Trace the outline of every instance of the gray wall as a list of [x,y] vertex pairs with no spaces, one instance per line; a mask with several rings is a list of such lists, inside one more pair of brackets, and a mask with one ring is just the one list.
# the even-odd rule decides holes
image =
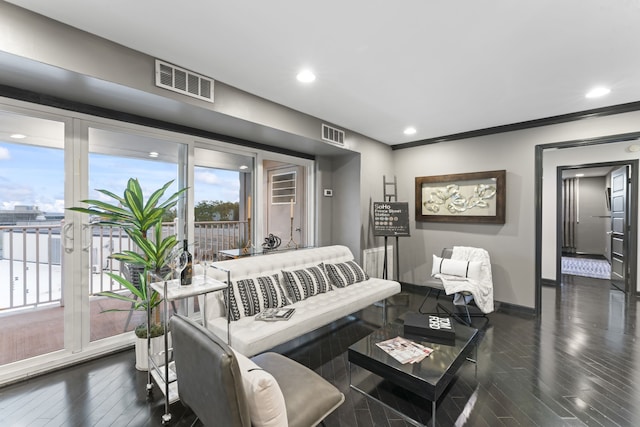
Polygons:
[[607,211],[605,197],[606,179],[603,175],[602,177],[587,177],[579,178],[579,222],[576,228],[576,236],[577,252],[589,254],[605,255],[606,249],[606,243],[609,239],[607,233],[609,225],[606,217],[610,213]]
[[[384,201],[383,176],[388,181],[393,181],[395,174],[393,160],[393,152],[389,146],[379,143],[371,143],[371,140],[363,137],[355,137],[353,143],[353,148],[360,153],[359,193],[353,195],[354,199],[350,202],[352,207],[357,199],[360,207],[356,221],[352,224],[358,224],[356,231],[358,235],[359,254],[353,253],[358,259],[362,254],[362,250],[369,248],[383,246],[385,238],[373,236],[373,228],[371,215],[373,202]],[[398,192],[398,201],[408,201],[407,195]],[[393,246],[393,239],[389,239],[389,245]]]
[[319,246],[326,246],[332,243],[331,238],[333,226],[333,205],[334,197],[327,197],[323,196],[323,189],[333,189],[333,161],[331,157],[320,156],[316,158],[315,170],[317,202],[316,215],[316,244]]
[[[316,173],[318,201],[318,245],[343,244],[350,248],[356,260],[360,260],[364,249],[384,245],[383,238],[373,236],[370,216],[372,202],[383,201],[383,176],[390,182],[394,179],[391,147],[363,137],[355,137],[354,149],[358,151],[340,156],[326,157],[321,156],[316,159]],[[333,197],[324,197],[322,191],[327,188],[333,190]],[[399,197],[399,201],[407,201],[406,198]]]
[[331,236],[330,240],[332,244],[339,244],[348,246],[353,253],[356,259],[359,259],[360,245],[358,229],[356,225],[360,223],[360,184],[361,162],[360,155],[354,154],[349,156],[342,156],[334,159],[332,172],[333,178],[333,206],[331,214],[332,220]]
[[[410,219],[413,219],[415,182],[415,177],[506,169],[506,221],[504,225],[425,223],[412,221],[411,237],[400,247],[401,279],[413,283],[423,283],[430,275],[432,254],[439,254],[443,246],[464,245],[483,247],[489,251],[492,262],[495,300],[531,308],[535,306],[535,155],[535,147],[538,145],[640,131],[640,111],[603,117],[597,117],[566,123],[488,136],[439,143],[394,151],[394,166],[399,179],[401,196],[410,200]],[[638,158],[638,154],[627,151],[630,142],[559,150],[544,150],[543,221],[543,278],[555,279],[556,209],[556,175],[558,166],[586,164],[632,158]]]
[[491,255],[495,299],[532,308],[534,301],[534,209],[533,205],[534,181],[533,144],[516,143],[517,137],[512,133],[441,143],[414,148],[394,151],[395,166],[399,179],[401,193],[410,200],[410,220],[415,216],[415,177],[507,169],[506,184],[506,221],[505,225],[487,224],[465,224],[418,222],[412,221],[411,239],[400,247],[401,279],[411,283],[424,283],[430,276],[432,254],[440,254],[443,247],[456,245],[480,247],[485,248]]

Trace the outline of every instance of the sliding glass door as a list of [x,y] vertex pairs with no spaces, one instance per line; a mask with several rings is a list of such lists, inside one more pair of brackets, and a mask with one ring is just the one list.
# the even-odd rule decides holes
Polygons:
[[[129,178],[138,179],[146,198],[169,181],[174,182],[164,195],[169,195],[186,186],[186,145],[150,135],[121,130],[103,129],[88,127],[88,198],[113,202],[96,189],[106,189],[122,197]],[[135,298],[106,273],[118,274],[136,285],[138,273],[134,267],[112,259],[111,254],[125,250],[137,250],[123,230],[116,227],[104,227],[92,226],[90,233],[90,243],[89,286],[88,290],[89,310],[87,314],[91,342],[130,331],[146,321],[146,311],[132,311],[134,304],[105,296],[101,293],[107,291],[115,292]],[[183,202],[170,216],[164,219],[163,233],[177,235],[181,238],[185,234],[183,208]],[[88,222],[89,218],[82,219]]]
[[[104,189],[122,196],[129,178],[138,178],[146,197],[167,182],[174,181],[167,195],[188,186],[175,210],[163,220],[163,232],[188,241],[196,263],[221,259],[226,252],[248,248],[260,253],[269,234],[277,235],[281,242],[281,248],[313,245],[313,162],[202,139],[196,141],[189,136],[17,102],[0,101],[0,316],[3,326],[0,336],[0,384],[131,346],[133,337],[130,331],[144,320],[145,312],[131,312],[131,303],[103,296],[105,291],[127,294],[109,274],[131,277],[126,267],[111,257],[112,253],[135,248],[121,229],[95,226],[89,216],[68,209],[91,199],[114,202],[96,190]],[[197,300],[178,304],[173,308],[190,315],[198,311]]]
[[[99,295],[106,290],[125,293],[107,273],[125,275],[125,268],[111,258],[112,253],[125,249],[134,249],[127,236],[119,228],[99,228],[91,225],[92,218],[65,208],[81,205],[83,199],[107,200],[97,189],[106,189],[122,196],[128,178],[138,178],[147,197],[166,182],[175,181],[167,194],[187,185],[188,144],[135,128],[91,124],[83,120],[62,118],[58,121],[36,116],[46,114],[28,110],[21,114],[11,111],[0,111],[0,316],[4,325],[0,337],[0,383],[22,371],[27,374],[56,364],[128,345],[131,334],[124,334],[144,320],[144,313],[131,311],[131,304]],[[165,232],[185,236],[186,198],[183,198],[170,218],[165,219]],[[6,366],[14,361],[21,365]]]
[[253,230],[251,225],[252,209],[256,206],[251,206],[253,182],[254,156],[250,154],[232,153],[221,150],[214,146],[194,148],[194,252],[195,262],[222,259],[230,251],[237,250],[253,244],[252,239]]
[[0,316],[2,320],[2,331],[0,335],[0,366],[10,363],[62,350],[65,346],[65,284],[70,275],[64,258],[65,202],[68,197],[65,191],[65,123],[61,120],[47,119],[6,111],[0,111]]

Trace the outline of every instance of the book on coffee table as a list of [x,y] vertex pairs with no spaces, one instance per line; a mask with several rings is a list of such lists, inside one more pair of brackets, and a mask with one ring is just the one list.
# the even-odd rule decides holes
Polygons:
[[422,345],[405,338],[399,336],[375,344],[402,364],[409,363],[415,363],[419,362],[432,353],[433,349]]
[[267,308],[261,312],[256,315],[256,320],[271,321],[276,321],[287,320],[295,313],[295,308]]
[[404,333],[408,335],[412,335],[426,338],[432,341],[449,345],[455,343],[455,329],[451,317],[441,317],[433,315],[429,315],[410,312],[406,314],[404,324]]

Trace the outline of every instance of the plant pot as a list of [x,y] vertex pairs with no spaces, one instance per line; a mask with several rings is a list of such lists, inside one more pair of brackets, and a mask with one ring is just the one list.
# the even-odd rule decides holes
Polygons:
[[[135,346],[135,352],[136,356],[135,369],[142,371],[148,371],[149,367],[148,358],[147,338],[140,338],[136,337]],[[164,342],[164,336],[159,336],[157,337],[151,338],[151,353],[158,366],[164,365]],[[168,341],[168,348],[171,348],[171,336],[169,332]]]

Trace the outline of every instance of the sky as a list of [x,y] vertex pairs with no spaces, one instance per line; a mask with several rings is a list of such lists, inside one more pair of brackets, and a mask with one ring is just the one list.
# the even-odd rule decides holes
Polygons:
[[[62,213],[65,207],[64,194],[64,158],[62,149],[50,148],[0,141],[0,210],[13,210],[15,205],[37,206],[42,212],[53,213]],[[107,189],[121,196],[130,177],[138,178],[146,197],[170,180],[176,178],[176,165],[155,160],[145,160],[96,154],[90,154],[89,167],[89,199],[108,199],[94,189]],[[237,202],[239,198],[239,172],[208,168],[196,167],[194,171],[194,205],[203,200],[217,200]],[[167,191],[167,195],[177,190],[175,182],[173,189]]]

